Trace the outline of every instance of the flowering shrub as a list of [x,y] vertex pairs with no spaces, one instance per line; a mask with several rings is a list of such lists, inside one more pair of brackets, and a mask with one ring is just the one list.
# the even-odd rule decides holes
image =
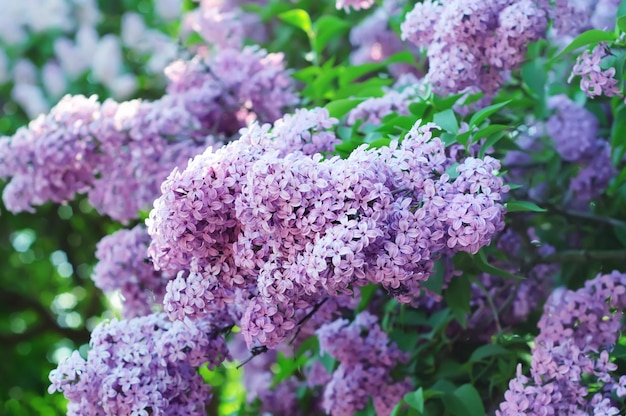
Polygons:
[[[93,52],[82,26],[74,44],[55,40],[55,52],[77,77],[88,69],[80,55],[94,52],[90,78],[106,86],[102,96],[64,95],[50,110],[0,140],[0,173],[5,207],[19,218],[35,219],[56,203],[69,221],[102,225],[100,243],[74,250],[95,253],[95,267],[88,260],[75,282],[104,291],[110,312],[90,312],[90,340],[75,338],[49,374],[49,392],[63,394],[63,410],[72,415],[268,414],[391,415],[613,415],[626,413],[626,336],[622,335],[626,288],[623,262],[626,257],[626,105],[624,98],[626,3],[531,0],[457,1],[246,1],[156,1],[155,12],[180,42],[156,36],[137,12],[122,15],[122,36],[104,35]],[[120,94],[120,42],[133,46],[146,73],[164,72],[160,93],[131,100],[134,87]],[[64,8],[53,23],[69,33],[78,27]],[[27,232],[12,233],[15,250],[28,252]],[[34,16],[22,29],[40,30]],[[68,265],[73,251],[63,247]]]

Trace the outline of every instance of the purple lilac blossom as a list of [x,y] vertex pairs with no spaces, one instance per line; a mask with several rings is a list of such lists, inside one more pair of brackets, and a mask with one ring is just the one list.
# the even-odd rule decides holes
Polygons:
[[123,229],[105,237],[96,246],[96,257],[98,261],[91,277],[97,287],[107,293],[118,289],[123,300],[123,317],[131,318],[150,314],[156,306],[161,304],[165,293],[165,289],[169,276],[163,276],[161,272],[156,271],[149,260],[147,251],[150,242],[150,238],[145,227],[139,225],[130,230]]
[[254,4],[265,7],[268,0],[193,0],[200,3],[199,7],[189,12],[183,16],[181,32],[184,36],[194,32],[201,36],[205,43],[194,47],[197,51],[215,48],[232,48],[241,49],[247,39],[258,45],[267,41],[268,34],[267,29],[262,23],[259,15],[255,13],[250,13],[243,10],[241,6]]
[[206,56],[198,56],[188,61],[178,60],[164,70],[169,80],[168,93],[181,99],[189,113],[199,120],[202,128],[206,133],[231,135],[236,133],[241,128],[258,119],[262,122],[272,122],[281,117],[285,108],[296,104],[297,98],[293,91],[294,87],[293,82],[285,68],[282,54],[274,53],[270,54],[256,46],[247,46],[242,49],[224,48]]
[[207,321],[186,322],[170,322],[164,314],[155,314],[129,320],[104,322],[97,326],[91,334],[90,349],[85,359],[76,351],[51,372],[49,392],[61,392],[69,400],[68,415],[167,415],[171,414],[206,415],[205,407],[211,399],[210,388],[197,372],[198,367],[207,364],[211,370],[229,357],[225,341]]
[[374,0],[336,0],[336,7],[339,11],[339,9],[343,9],[347,12],[349,12],[351,7],[355,10],[367,9],[374,5]]
[[464,91],[469,88],[477,88],[489,96],[493,95],[503,83],[506,71],[516,69],[524,59],[528,44],[546,36],[548,3],[544,1],[538,2],[530,0],[511,1],[453,0],[442,4],[438,1],[426,0],[415,5],[414,9],[407,14],[401,27],[403,40],[408,40],[419,47],[427,49],[429,70],[425,77],[425,82],[433,86],[435,92],[442,95]]
[[580,84],[580,88],[588,97],[593,98],[604,95],[605,97],[622,96],[622,89],[615,77],[615,68],[602,69],[601,64],[602,59],[608,56],[611,53],[606,44],[600,43],[591,50],[593,51],[586,50],[578,57],[567,82],[571,82],[575,76],[581,77]]
[[550,12],[550,18],[553,19],[553,27],[559,36],[567,35],[574,36],[586,30],[594,28],[604,30],[612,30],[615,24],[619,4],[620,0],[556,0],[553,7]]
[[496,412],[496,416],[521,415],[573,415],[600,414],[615,415],[619,413],[611,394],[614,390],[620,398],[624,395],[622,377],[618,381],[617,365],[610,360],[610,353],[617,341],[622,325],[622,316],[626,303],[626,275],[615,271],[610,274],[600,275],[586,282],[583,288],[573,291],[562,288],[555,290],[546,303],[543,315],[538,324],[540,333],[536,338],[532,353],[530,377],[524,375],[518,365],[517,377],[510,381],[509,389],[505,394],[505,400]]
[[409,357],[396,346],[381,329],[375,316],[366,311],[358,314],[352,323],[344,319],[340,319],[322,326],[317,331],[321,353],[329,354],[339,362],[339,366],[332,374],[325,386],[322,406],[325,412],[333,416],[349,416],[366,407],[369,399],[372,398],[376,414],[388,416],[396,405],[411,388],[409,380],[394,381],[390,374],[392,369],[399,364],[406,363]]
[[402,302],[409,302],[420,293],[421,283],[433,273],[433,261],[442,254],[463,251],[474,253],[503,228],[503,207],[500,201],[507,189],[497,175],[499,163],[489,156],[482,159],[467,157],[459,163],[455,180],[444,173],[455,161],[446,156],[445,145],[432,134],[439,128],[433,124],[414,126],[401,144],[395,142],[388,148],[368,150],[365,145],[352,152],[348,159],[325,159],[318,152],[337,139],[329,130],[336,122],[319,109],[297,113],[277,122],[274,127],[254,125],[244,131],[240,139],[215,152],[210,150],[192,160],[185,171],[175,170],[162,185],[163,196],[156,200],[148,222],[149,232],[153,239],[149,252],[156,266],[170,273],[179,272],[179,276],[168,284],[164,308],[172,319],[194,318],[228,306],[236,309],[233,318],[242,331],[249,348],[260,346],[275,348],[293,332],[300,317],[330,297],[353,294],[355,288],[371,283],[379,284]]
[[599,123],[596,117],[590,112],[570,99],[565,95],[561,94],[556,96],[550,97],[548,101],[548,107],[555,112],[549,119],[546,124],[546,132],[550,138],[554,141],[556,149],[563,160],[570,161],[577,161],[590,152],[597,139],[599,131]]

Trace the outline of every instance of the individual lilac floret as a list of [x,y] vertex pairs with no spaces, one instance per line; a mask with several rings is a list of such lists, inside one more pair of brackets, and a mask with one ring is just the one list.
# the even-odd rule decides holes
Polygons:
[[171,414],[206,415],[205,407],[211,399],[210,388],[198,373],[198,368],[206,363],[211,370],[229,357],[224,339],[208,321],[198,321],[194,323],[170,322],[164,314],[155,314],[130,320],[103,322],[93,330],[86,360],[76,351],[51,372],[49,392],[61,392],[69,400],[68,415],[167,415]]
[[554,141],[556,149],[560,155],[562,159],[570,162],[578,161],[585,156],[591,149],[595,143],[599,132],[599,124],[597,118],[590,112],[570,99],[565,95],[561,94],[549,98],[547,106],[555,112],[553,114],[546,123],[546,131],[549,137]]
[[97,245],[96,252],[97,263],[91,277],[97,287],[105,292],[119,290],[123,301],[123,315],[126,319],[150,314],[155,306],[162,303],[166,284],[169,279],[160,272],[155,271],[147,252],[150,240],[147,230],[139,225],[130,230],[123,229],[103,238]]
[[501,416],[528,414],[576,415],[581,414],[603,414],[614,415],[619,413],[611,394],[612,390],[622,395],[623,380],[617,380],[617,365],[610,360],[610,353],[617,341],[622,325],[622,317],[626,302],[626,275],[616,272],[605,275],[598,275],[595,279],[587,281],[584,287],[576,291],[557,289],[550,297],[544,308],[544,313],[538,324],[540,333],[535,340],[529,377],[523,375],[519,365],[516,379],[511,380],[505,399],[496,415]]
[[608,56],[610,52],[606,44],[600,43],[591,50],[593,51],[586,50],[578,57],[567,82],[571,82],[575,76],[581,76],[580,88],[588,97],[593,98],[603,95],[607,97],[618,96],[622,96],[622,88],[618,85],[618,81],[615,77],[615,68],[602,69],[601,62],[604,57]]
[[332,416],[349,416],[366,407],[371,396],[377,415],[389,415],[394,407],[411,388],[409,380],[397,381],[393,380],[390,374],[392,369],[398,365],[407,362],[408,355],[399,350],[380,327],[376,317],[367,312],[361,312],[351,324],[346,320],[340,319],[319,328],[317,332],[321,353],[329,354],[339,362],[339,366],[333,373],[324,390],[323,409]]
[[339,11],[339,9],[343,9],[347,12],[349,12],[351,7],[355,10],[367,9],[374,5],[374,0],[336,0],[336,7]]
[[437,1],[427,0],[416,4],[414,9],[407,14],[401,27],[403,40],[408,40],[427,51],[429,67],[425,80],[440,95],[461,92],[469,88],[477,88],[489,95],[493,95],[503,83],[506,71],[516,69],[525,58],[527,45],[545,36],[549,3],[529,0],[510,1],[454,0],[441,3]]

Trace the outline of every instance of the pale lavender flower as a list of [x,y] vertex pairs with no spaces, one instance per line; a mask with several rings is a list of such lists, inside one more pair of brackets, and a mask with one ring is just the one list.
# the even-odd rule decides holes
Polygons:
[[[496,415],[501,416],[527,414],[597,414],[614,415],[618,413],[610,393],[614,389],[621,390],[621,381],[616,380],[616,365],[610,361],[609,354],[616,342],[622,325],[622,314],[626,304],[626,276],[616,271],[610,274],[600,275],[586,282],[584,287],[576,291],[557,289],[548,300],[544,308],[544,313],[538,324],[540,333],[535,340],[529,377],[524,376],[519,366],[517,378],[511,380],[505,399]],[[588,386],[600,386],[600,391],[591,397]]]
[[91,348],[85,359],[76,351],[51,372],[49,392],[59,391],[69,400],[68,415],[171,414],[205,415],[205,406],[210,402],[210,388],[197,372],[198,367],[206,362],[211,370],[229,357],[225,342],[209,321],[198,321],[194,323],[170,322],[164,314],[154,314],[130,320],[105,322],[97,326],[92,333],[90,344]]
[[145,228],[140,225],[130,230],[122,229],[102,239],[96,247],[96,257],[98,261],[91,277],[97,287],[105,292],[119,290],[124,303],[123,316],[129,318],[150,314],[155,306],[162,302],[168,277],[156,271],[149,260],[147,251],[150,239]]
[[606,44],[601,43],[596,46],[590,51],[586,50],[578,57],[567,82],[571,82],[575,76],[581,76],[580,88],[588,97],[593,98],[603,95],[607,97],[618,96],[622,96],[622,89],[618,84],[618,80],[615,79],[615,68],[611,67],[607,69],[601,68],[601,62],[604,57],[608,56],[610,52]]
[[367,9],[374,5],[374,0],[336,0],[336,7],[339,11],[339,9],[343,9],[348,13],[351,7],[355,10]]

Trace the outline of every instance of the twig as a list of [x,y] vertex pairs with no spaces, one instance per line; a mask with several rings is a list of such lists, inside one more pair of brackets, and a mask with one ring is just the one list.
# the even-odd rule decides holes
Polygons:
[[297,330],[295,334],[291,340],[289,341],[289,345],[291,345],[295,340],[299,334],[304,323],[309,319],[310,319],[313,314],[317,312],[322,305],[328,300],[328,298],[324,298],[324,299],[314,306],[311,311],[304,316],[304,317],[300,319],[296,325],[297,326]]

